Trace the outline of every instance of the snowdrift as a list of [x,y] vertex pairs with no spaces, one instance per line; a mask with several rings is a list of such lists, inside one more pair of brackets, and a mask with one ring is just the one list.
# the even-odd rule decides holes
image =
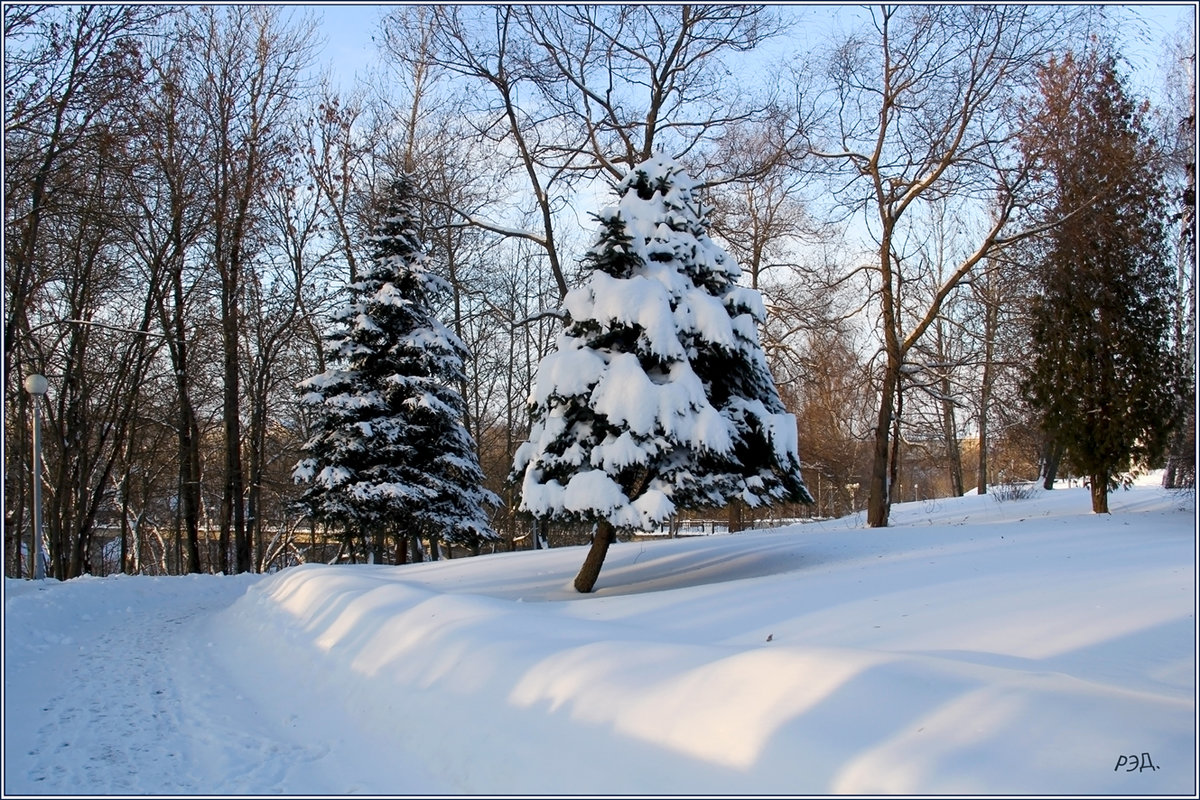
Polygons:
[[[310,565],[256,578],[82,580],[34,591],[12,581],[6,605],[6,689],[21,688],[16,657],[50,658],[56,646],[44,635],[28,646],[39,626],[70,625],[67,614],[38,616],[38,602],[64,608],[87,587],[103,587],[114,604],[151,603],[177,586],[224,585],[227,600],[206,602],[181,625],[166,627],[175,691],[190,709],[177,720],[214,768],[175,776],[158,791],[255,793],[852,794],[1193,794],[1196,790],[1194,500],[1153,486],[1112,495],[1112,516],[1091,515],[1085,490],[1067,489],[1004,504],[983,496],[896,506],[891,529],[869,530],[856,518],[751,533],[613,545],[594,594],[580,597],[570,586],[584,549],[523,552],[399,567]],[[35,759],[6,743],[6,789],[108,792],[102,770],[85,786],[77,769],[55,784],[45,750]],[[9,735],[55,724],[33,702],[4,712]],[[130,689],[117,679],[61,675],[119,699]],[[180,763],[202,760],[177,744]]]

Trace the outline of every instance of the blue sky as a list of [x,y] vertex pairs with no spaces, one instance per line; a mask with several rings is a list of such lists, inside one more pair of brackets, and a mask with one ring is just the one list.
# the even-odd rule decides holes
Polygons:
[[330,67],[335,78],[344,90],[349,90],[353,85],[354,76],[362,72],[376,59],[376,46],[372,38],[379,29],[379,21],[388,9],[388,4],[352,4],[338,3],[318,6],[306,6],[316,15],[320,33],[327,41],[319,62]]
[[[366,4],[332,4],[297,6],[314,13],[326,44],[319,61],[322,66],[329,66],[338,84],[345,90],[351,89],[356,74],[364,72],[376,57],[376,47],[371,37],[378,31],[380,18],[395,4],[382,3]],[[1107,9],[1121,21],[1120,29],[1126,39],[1124,53],[1141,91],[1157,91],[1159,63],[1163,52],[1162,43],[1173,37],[1176,31],[1194,27],[1197,5],[1190,3],[1109,5]],[[834,6],[796,6],[801,12],[802,25],[797,33],[799,47],[819,45],[823,37],[819,30],[837,26],[832,21]]]

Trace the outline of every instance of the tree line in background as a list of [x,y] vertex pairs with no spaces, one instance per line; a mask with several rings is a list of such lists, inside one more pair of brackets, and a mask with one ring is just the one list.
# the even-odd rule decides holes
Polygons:
[[[865,509],[869,525],[886,525],[891,504],[1069,473],[1106,486],[1137,464],[1166,467],[1170,486],[1194,486],[1195,218],[1194,38],[1172,41],[1161,106],[1133,97],[1114,53],[1103,8],[1034,6],[899,6],[867,10],[850,33],[811,52],[795,51],[806,10],[758,6],[399,6],[380,21],[378,68],[348,92],[315,74],[319,33],[298,8],[263,6],[47,6],[5,5],[5,572],[28,576],[31,510],[29,373],[46,374],[44,509],[51,575],[268,570],[304,561],[405,559],[403,536],[366,525],[325,525],[304,512],[292,473],[317,431],[313,405],[296,386],[330,369],[323,341],[379,255],[372,240],[396,178],[409,176],[426,269],[443,289],[431,297],[436,318],[469,353],[451,379],[487,490],[500,499],[489,521],[499,548],[540,547],[548,537],[518,511],[513,458],[529,436],[535,373],[563,330],[558,308],[583,277],[593,223],[631,167],[661,154],[684,164],[711,212],[708,229],[767,303],[761,337],[784,407],[794,415],[810,508],[728,509],[730,528],[801,513],[831,517]],[[407,542],[415,558],[478,552],[432,530]],[[587,542],[588,530],[554,525],[551,542]]]

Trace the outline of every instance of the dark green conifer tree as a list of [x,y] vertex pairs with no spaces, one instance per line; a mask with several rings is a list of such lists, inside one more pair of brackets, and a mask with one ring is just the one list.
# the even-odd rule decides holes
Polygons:
[[1172,272],[1167,245],[1165,189],[1153,159],[1154,144],[1147,130],[1145,110],[1125,93],[1113,59],[1092,51],[1081,57],[1069,56],[1049,64],[1040,74],[1041,104],[1026,130],[1026,143],[1056,190],[1052,217],[1072,216],[1049,232],[1035,251],[1036,288],[1031,305],[1031,362],[1023,386],[1033,405],[1041,411],[1044,434],[1074,472],[1090,481],[1093,512],[1108,512],[1107,495],[1119,476],[1137,465],[1154,466],[1179,418],[1176,387],[1180,372],[1170,347]]

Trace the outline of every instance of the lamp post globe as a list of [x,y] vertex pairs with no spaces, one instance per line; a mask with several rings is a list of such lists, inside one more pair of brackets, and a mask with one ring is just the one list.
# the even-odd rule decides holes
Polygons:
[[31,374],[25,379],[24,386],[27,392],[32,395],[39,396],[45,395],[48,389],[48,382],[45,376],[38,374]]

